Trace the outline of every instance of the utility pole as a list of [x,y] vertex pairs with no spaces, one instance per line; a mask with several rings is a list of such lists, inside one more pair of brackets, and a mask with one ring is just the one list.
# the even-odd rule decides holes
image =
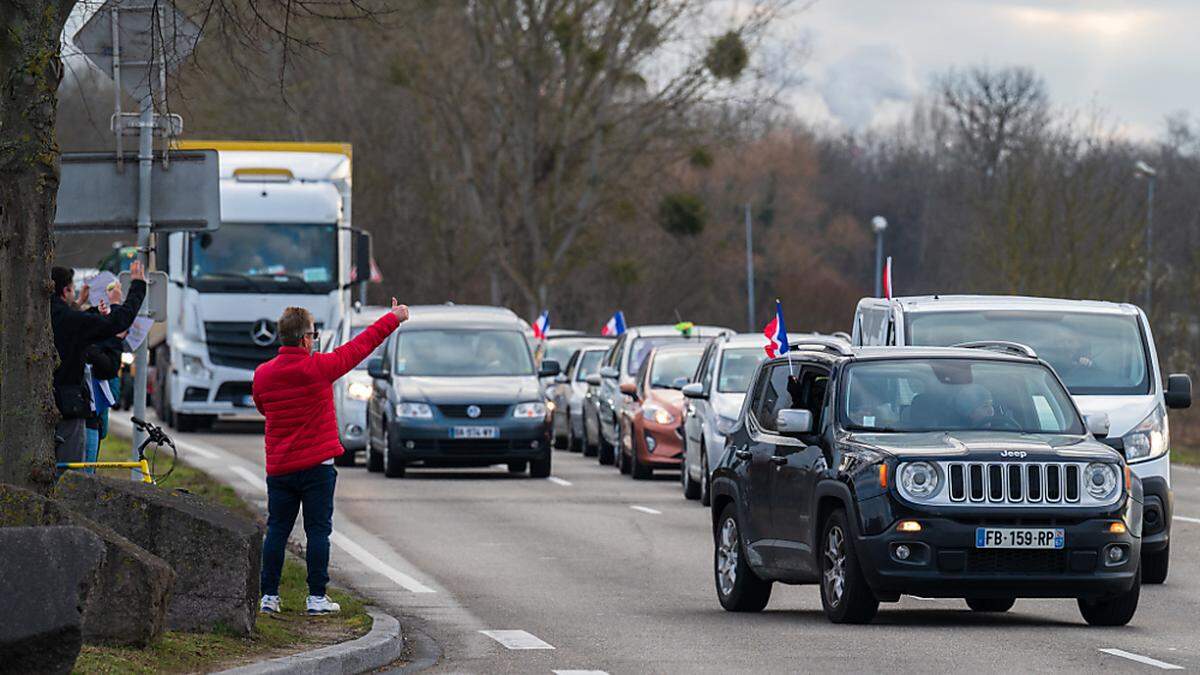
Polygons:
[[747,284],[747,292],[748,332],[756,331],[754,289],[755,285],[754,274],[753,244],[751,205],[748,201],[745,205],[746,254]]

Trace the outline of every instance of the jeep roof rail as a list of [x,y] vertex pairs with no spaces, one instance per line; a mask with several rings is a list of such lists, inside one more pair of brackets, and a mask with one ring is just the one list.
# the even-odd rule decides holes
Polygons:
[[1032,347],[1024,344],[1011,341],[986,340],[984,341],[974,341],[959,343],[951,346],[957,348],[980,349],[1024,356],[1033,359],[1039,358],[1036,352]]
[[789,350],[802,350],[813,349],[821,351],[831,351],[843,356],[852,356],[853,352],[849,344],[843,340],[839,338],[824,336],[805,336],[799,339],[793,344],[789,344]]

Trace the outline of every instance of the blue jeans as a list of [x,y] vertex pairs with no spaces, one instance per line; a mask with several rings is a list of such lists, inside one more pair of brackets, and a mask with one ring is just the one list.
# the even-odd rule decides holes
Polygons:
[[328,581],[329,537],[331,533],[337,472],[333,466],[321,464],[311,468],[279,476],[268,476],[266,480],[268,491],[268,516],[267,531],[263,546],[260,586],[262,595],[277,595],[284,561],[285,549],[299,511],[303,507],[306,549],[307,582],[310,595],[325,596]]
[[[91,463],[97,462],[98,458],[98,451],[100,440],[100,432],[98,429],[86,428],[86,440],[85,455],[83,461]],[[85,472],[91,474],[95,473],[95,468],[86,468]]]

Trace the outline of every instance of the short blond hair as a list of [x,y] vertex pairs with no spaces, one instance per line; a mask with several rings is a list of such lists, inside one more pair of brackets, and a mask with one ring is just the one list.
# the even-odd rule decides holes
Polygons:
[[306,333],[310,331],[313,324],[313,317],[308,310],[300,307],[289,307],[284,310],[277,324],[280,343],[286,346],[298,346]]

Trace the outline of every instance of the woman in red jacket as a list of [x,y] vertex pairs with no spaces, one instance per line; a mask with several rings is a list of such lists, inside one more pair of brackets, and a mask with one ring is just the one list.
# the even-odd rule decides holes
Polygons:
[[318,337],[311,313],[300,307],[288,307],[277,322],[281,346],[276,357],[256,368],[252,388],[255,405],[265,417],[265,444],[268,497],[268,525],[262,555],[260,611],[280,612],[278,589],[286,545],[301,506],[304,511],[308,596],[306,604],[310,615],[340,611],[340,606],[327,597],[329,540],[332,529],[333,501],[337,473],[332,459],[344,452],[339,440],[331,384],[369,356],[408,316],[408,308],[392,298],[392,310],[351,341],[329,353],[313,353]]

